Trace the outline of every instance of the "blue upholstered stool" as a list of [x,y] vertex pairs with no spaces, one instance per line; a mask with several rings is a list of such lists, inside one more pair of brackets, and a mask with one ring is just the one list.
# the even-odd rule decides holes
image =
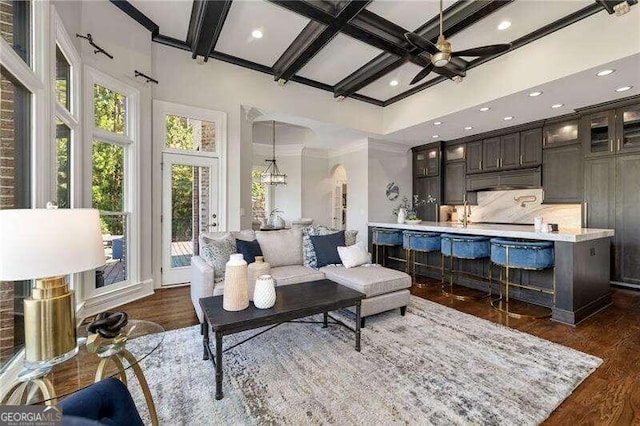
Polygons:
[[[444,294],[451,296],[459,300],[476,300],[490,297],[491,293],[492,280],[490,267],[488,277],[464,272],[454,269],[454,259],[488,259],[490,256],[490,238],[485,236],[450,234],[441,234],[441,264],[443,272],[442,288]],[[453,293],[453,283],[455,274],[463,274],[488,281],[488,293],[478,297],[461,295]],[[445,256],[448,256],[450,260],[449,269],[449,291],[445,289],[444,277],[445,265]]]
[[425,287],[429,284],[416,283],[416,265],[440,270],[442,275],[442,263],[440,267],[424,263],[416,262],[415,256],[417,252],[427,253],[440,251],[441,243],[440,233],[413,231],[403,231],[403,248],[405,249],[406,257],[406,272],[412,276],[413,285],[420,287]]
[[[489,241],[491,245],[491,261],[500,267],[500,277],[499,281],[500,291],[500,298],[491,301],[492,307],[513,317],[520,318],[543,318],[551,316],[551,312],[541,316],[531,315],[515,312],[509,308],[509,290],[511,286],[553,295],[553,306],[555,306],[555,292],[556,282],[554,258],[554,243],[547,241],[521,241],[498,238],[494,238]],[[553,289],[549,289],[530,285],[510,283],[510,269],[540,270],[553,268]],[[503,273],[503,267],[505,271],[505,297],[502,293]]]
[[[382,246],[382,264],[384,267],[386,255],[386,247],[403,246],[403,235],[402,230],[383,228],[373,228],[372,233],[372,244],[375,250],[375,257],[376,263],[380,264],[379,255],[380,247]],[[406,262],[406,259],[390,257],[392,259],[401,262]]]

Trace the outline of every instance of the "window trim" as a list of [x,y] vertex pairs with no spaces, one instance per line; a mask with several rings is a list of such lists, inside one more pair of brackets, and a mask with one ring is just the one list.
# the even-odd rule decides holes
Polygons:
[[[139,192],[140,172],[140,93],[138,89],[127,85],[111,76],[84,64],[84,115],[83,119],[84,133],[84,168],[84,205],[91,206],[92,202],[92,148],[94,139],[104,142],[119,145],[125,147],[125,192],[123,213],[129,213],[129,222],[127,255],[129,260],[127,280],[111,285],[99,288],[95,288],[95,274],[89,273],[85,275],[84,288],[86,299],[107,294],[121,294],[123,289],[140,285],[140,213],[140,196]],[[99,85],[119,93],[127,98],[125,135],[120,135],[95,127],[94,108],[94,84]]]

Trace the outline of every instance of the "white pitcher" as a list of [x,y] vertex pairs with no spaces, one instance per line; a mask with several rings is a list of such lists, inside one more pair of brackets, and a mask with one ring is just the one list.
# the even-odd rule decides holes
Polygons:
[[405,222],[407,215],[405,208],[401,207],[400,207],[398,211],[397,218],[397,223],[402,224]]

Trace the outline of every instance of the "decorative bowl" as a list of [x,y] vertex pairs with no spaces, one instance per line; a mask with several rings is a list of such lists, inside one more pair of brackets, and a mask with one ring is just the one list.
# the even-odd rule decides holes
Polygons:
[[415,220],[406,219],[405,222],[407,224],[414,225],[419,224],[423,221],[420,219],[413,219]]

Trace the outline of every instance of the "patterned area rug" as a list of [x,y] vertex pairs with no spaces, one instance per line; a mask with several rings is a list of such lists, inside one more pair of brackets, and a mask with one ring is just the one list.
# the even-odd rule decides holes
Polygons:
[[[533,425],[542,422],[603,360],[413,296],[405,318],[396,311],[369,318],[362,335],[362,353],[355,352],[353,333],[337,325],[324,329],[314,324],[284,324],[224,354],[224,400],[215,401],[214,369],[211,362],[202,360],[201,337],[197,326],[168,332],[162,345],[143,365],[158,411],[160,424],[434,424],[438,425],[471,424]],[[148,414],[141,391],[131,379],[131,391],[144,419],[148,424]],[[253,333],[252,331],[225,338],[225,347]]]

